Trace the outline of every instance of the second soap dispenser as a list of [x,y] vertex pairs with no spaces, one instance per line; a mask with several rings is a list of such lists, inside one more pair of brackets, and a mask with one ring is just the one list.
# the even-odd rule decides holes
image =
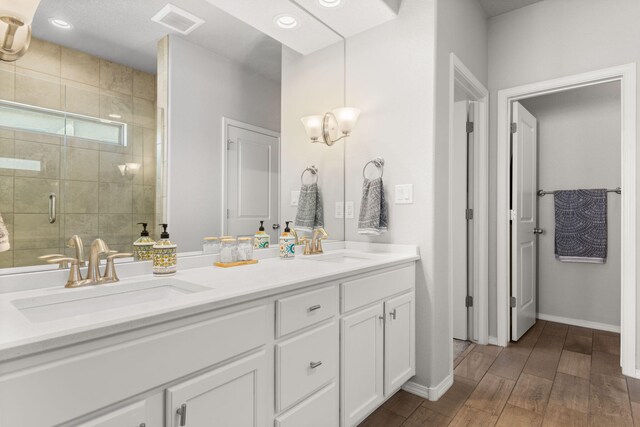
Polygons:
[[167,230],[168,224],[159,224],[163,229],[160,238],[153,247],[153,274],[161,276],[175,274],[177,271],[177,245],[173,243],[169,240],[170,236]]
[[148,223],[138,223],[138,225],[142,225],[143,229],[140,234],[140,237],[133,243],[133,247],[134,259],[137,261],[149,261],[153,260],[153,248],[156,242],[150,237],[149,232],[147,228]]

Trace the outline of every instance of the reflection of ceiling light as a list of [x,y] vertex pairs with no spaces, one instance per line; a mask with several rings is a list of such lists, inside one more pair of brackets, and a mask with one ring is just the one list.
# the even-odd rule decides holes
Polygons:
[[110,114],[108,115],[110,118],[117,119],[121,119],[121,115],[117,114]]
[[342,0],[318,0],[318,2],[321,6],[329,8],[333,8],[339,6],[342,2]]
[[123,165],[119,165],[118,167],[122,175],[123,176],[128,177],[132,177],[136,175],[140,169],[142,165],[138,163],[127,163]]
[[64,29],[72,29],[73,25],[61,19],[55,18],[49,18],[49,22],[53,25],[59,28]]
[[275,24],[281,28],[286,29],[292,29],[298,26],[298,22],[296,18],[290,15],[284,14],[275,17],[274,20]]

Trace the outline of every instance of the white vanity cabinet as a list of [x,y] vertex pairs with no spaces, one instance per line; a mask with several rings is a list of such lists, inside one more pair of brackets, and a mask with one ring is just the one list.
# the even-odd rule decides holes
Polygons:
[[415,270],[413,266],[393,270],[343,283],[342,288],[342,309],[348,311],[341,320],[341,427],[355,426],[402,386],[409,379],[415,374]]
[[80,424],[79,427],[152,427],[148,424],[146,402],[143,400],[113,411],[90,421]]

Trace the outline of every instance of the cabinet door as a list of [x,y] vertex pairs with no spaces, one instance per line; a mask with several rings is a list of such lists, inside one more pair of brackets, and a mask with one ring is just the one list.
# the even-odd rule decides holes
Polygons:
[[127,406],[106,414],[87,422],[80,424],[79,427],[146,427],[146,401],[142,401]]
[[386,318],[385,329],[385,396],[388,396],[397,390],[410,378],[415,374],[415,293],[409,293],[389,300],[385,302],[385,314]]
[[265,378],[266,360],[265,351],[255,354],[223,366],[168,389],[166,394],[167,412],[167,427],[256,427],[265,425],[267,393],[265,387]]
[[341,418],[343,427],[349,427],[355,425],[376,408],[383,398],[383,340],[384,320],[383,303],[357,312],[341,319]]

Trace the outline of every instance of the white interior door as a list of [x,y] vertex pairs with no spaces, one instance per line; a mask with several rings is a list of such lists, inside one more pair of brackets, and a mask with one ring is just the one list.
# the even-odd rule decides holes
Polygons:
[[513,122],[517,125],[512,137],[512,185],[511,258],[512,262],[511,293],[511,337],[515,342],[521,337],[536,323],[536,292],[537,280],[536,276],[537,262],[537,236],[534,232],[537,226],[537,119],[520,104],[516,102],[513,107]]
[[270,135],[228,124],[227,131],[227,174],[226,178],[227,186],[226,192],[227,212],[226,228],[224,234],[233,236],[246,235],[253,235],[259,227],[259,221],[264,220],[265,231],[270,234],[272,244],[277,241],[277,230],[272,228],[274,224],[278,224],[279,218],[278,210],[279,178],[279,138]]

